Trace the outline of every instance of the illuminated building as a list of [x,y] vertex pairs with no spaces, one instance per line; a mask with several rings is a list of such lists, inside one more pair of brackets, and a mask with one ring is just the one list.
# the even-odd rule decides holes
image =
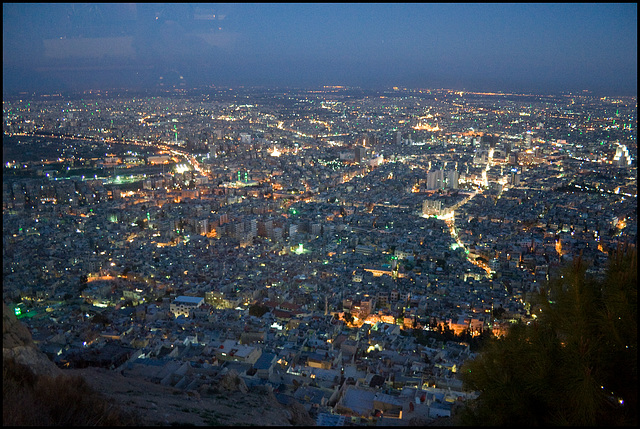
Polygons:
[[240,133],[240,142],[244,144],[250,144],[251,142],[251,135],[247,133]]
[[427,190],[433,190],[444,189],[444,170],[436,170],[434,171],[430,171],[427,175]]
[[459,187],[459,175],[458,171],[452,170],[446,172],[446,187],[450,189],[458,189]]
[[520,172],[516,169],[512,169],[511,171],[510,180],[510,184],[513,186],[519,186],[520,184]]
[[525,144],[526,148],[530,148],[532,144],[532,135],[531,131],[527,131],[527,132],[525,135]]
[[170,305],[170,310],[174,315],[176,317],[183,315],[186,317],[189,317],[190,311],[201,306],[204,302],[204,298],[202,297],[178,296]]
[[443,202],[440,200],[424,200],[422,207],[422,212],[424,216],[437,215],[442,214],[443,210]]

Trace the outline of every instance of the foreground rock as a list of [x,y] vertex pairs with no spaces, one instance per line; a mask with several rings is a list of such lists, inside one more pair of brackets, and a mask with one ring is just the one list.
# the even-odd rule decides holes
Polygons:
[[41,352],[33,342],[30,332],[3,303],[3,357],[12,359],[29,367],[34,374],[51,377],[66,376],[81,376],[90,387],[106,397],[126,413],[138,416],[144,425],[160,425],[183,424],[203,426],[216,425],[247,425],[270,426],[315,425],[302,405],[294,403],[285,407],[277,401],[269,387],[256,387],[250,390],[244,381],[235,370],[229,370],[214,386],[203,386],[197,391],[185,391],[168,386],[152,383],[137,377],[124,376],[120,372],[94,367],[79,369],[60,369]]
[[14,312],[8,308],[3,301],[3,358],[13,359],[17,362],[28,366],[35,374],[40,375],[56,376],[61,374],[61,370],[43,353],[39,349],[33,342],[31,334],[27,327],[17,319]]
[[[247,425],[272,426],[313,425],[314,423],[302,406],[285,407],[280,404],[268,388],[254,388],[244,393],[237,388],[229,391],[218,386],[206,393],[202,390],[197,394],[149,382],[138,378],[123,376],[118,372],[99,368],[65,369],[65,373],[82,376],[93,388],[116,401],[125,410],[137,411],[142,417],[145,425],[169,425],[173,424],[202,426],[215,425]],[[235,381],[235,376],[229,371],[226,387],[244,385]]]

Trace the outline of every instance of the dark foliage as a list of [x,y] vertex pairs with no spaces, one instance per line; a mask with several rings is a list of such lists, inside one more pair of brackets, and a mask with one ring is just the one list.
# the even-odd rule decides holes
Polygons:
[[463,411],[463,422],[475,425],[637,425],[637,253],[634,247],[619,250],[610,258],[605,279],[596,279],[587,273],[588,264],[579,259],[562,271],[560,276],[550,281],[547,289],[538,296],[536,320],[529,324],[520,323],[513,326],[505,338],[490,340],[476,359],[467,363],[461,370],[465,387],[480,392],[480,396]]
[[270,311],[269,307],[257,304],[255,304],[249,307],[249,314],[253,316],[260,317],[261,317],[265,314]]

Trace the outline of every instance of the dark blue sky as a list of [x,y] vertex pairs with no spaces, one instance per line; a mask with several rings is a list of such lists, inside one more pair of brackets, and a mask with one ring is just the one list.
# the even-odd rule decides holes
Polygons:
[[49,91],[92,88],[173,86],[228,85],[310,86],[343,85],[377,88],[396,86],[461,89],[472,91],[512,91],[544,93],[587,90],[608,95],[637,95],[637,4],[614,4],[364,4],[360,3],[252,4],[3,4],[3,87],[5,92],[42,90]]

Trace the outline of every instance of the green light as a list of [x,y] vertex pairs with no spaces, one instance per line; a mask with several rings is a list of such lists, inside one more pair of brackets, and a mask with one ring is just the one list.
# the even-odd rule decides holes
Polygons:
[[20,316],[22,314],[22,310],[18,307],[15,307],[14,310],[14,312],[16,316]]

